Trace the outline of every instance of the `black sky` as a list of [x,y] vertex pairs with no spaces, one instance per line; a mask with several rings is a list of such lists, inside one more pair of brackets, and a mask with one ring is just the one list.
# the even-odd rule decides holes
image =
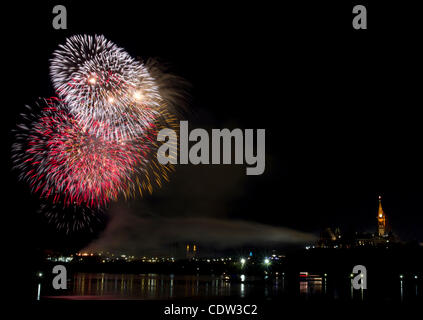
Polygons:
[[191,84],[188,114],[184,116],[194,126],[209,128],[266,128],[266,172],[261,176],[245,176],[245,167],[235,166],[219,168],[186,166],[178,169],[169,184],[142,202],[153,214],[162,217],[201,217],[244,220],[315,233],[328,225],[373,232],[375,225],[378,195],[383,194],[385,210],[393,225],[393,229],[405,239],[423,240],[422,180],[423,176],[421,149],[422,134],[421,99],[422,50],[419,44],[420,25],[413,10],[405,6],[369,6],[369,31],[355,31],[351,29],[352,5],[328,1],[310,5],[302,2],[275,7],[264,4],[206,4],[193,6],[182,3],[146,5],[141,2],[87,3],[63,2],[68,10],[68,31],[54,30],[51,26],[53,4],[23,6],[15,11],[19,17],[8,25],[4,49],[8,56],[5,62],[11,91],[4,93],[12,99],[3,106],[4,166],[7,190],[6,205],[12,217],[3,228],[14,230],[13,242],[19,241],[31,247],[46,247],[54,245],[86,243],[95,236],[89,235],[76,239],[60,236],[34,213],[39,203],[24,184],[17,182],[17,174],[10,169],[10,146],[18,114],[39,96],[46,97],[54,94],[48,75],[49,59],[53,51],[68,36],[80,33],[103,34],[134,56],[142,58],[155,57],[167,62],[172,72],[184,78]]

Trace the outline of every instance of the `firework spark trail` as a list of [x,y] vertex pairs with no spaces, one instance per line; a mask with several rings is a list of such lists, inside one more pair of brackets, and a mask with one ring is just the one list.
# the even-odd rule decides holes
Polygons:
[[116,139],[142,136],[145,128],[158,116],[156,109],[162,104],[162,99],[159,93],[159,89],[154,79],[143,64],[133,59],[130,55],[103,36],[76,35],[67,39],[65,44],[55,51],[51,60],[50,73],[54,87],[59,95],[68,104],[71,111],[84,128],[92,126],[94,122],[99,121],[115,128],[111,138]]
[[[131,184],[128,184],[125,194],[126,199],[132,198],[139,194],[143,196],[145,192],[152,194],[154,187],[162,187],[163,181],[169,182],[169,173],[174,171],[174,166],[170,163],[164,165],[159,162],[156,156],[159,145],[157,142],[157,136],[159,131],[164,128],[168,128],[174,130],[175,132],[179,132],[179,123],[177,117],[167,111],[165,107],[164,108],[158,109],[160,114],[149,133],[151,134],[144,136],[144,143],[149,145],[150,156],[144,151],[140,151],[142,154],[142,163],[134,168],[135,174]],[[168,155],[169,159],[177,157],[177,144]],[[141,139],[137,139],[138,145]],[[172,143],[169,140],[168,143]]]
[[67,234],[78,232],[83,232],[85,231],[94,232],[94,227],[103,223],[106,219],[104,208],[93,208],[83,205],[65,205],[62,203],[58,203],[52,204],[47,202],[41,204],[38,213],[43,214],[47,219],[49,223],[55,225],[56,229],[60,231],[63,231]]

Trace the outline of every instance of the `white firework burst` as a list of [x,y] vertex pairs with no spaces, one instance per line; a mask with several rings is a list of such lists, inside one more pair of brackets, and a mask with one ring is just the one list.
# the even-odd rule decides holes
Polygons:
[[69,106],[70,111],[84,127],[90,127],[95,124],[97,128],[107,127],[109,132],[110,126],[115,128],[112,138],[119,140],[136,137],[142,135],[145,128],[150,126],[153,121],[160,115],[157,109],[163,102],[156,82],[144,64],[132,58],[124,49],[120,48],[101,35],[76,35],[67,39],[64,45],[60,45],[58,50],[54,51],[50,67],[50,73],[54,87],[58,94]]

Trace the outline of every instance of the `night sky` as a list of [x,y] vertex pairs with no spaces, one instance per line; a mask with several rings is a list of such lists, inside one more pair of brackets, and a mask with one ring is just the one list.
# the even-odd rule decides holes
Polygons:
[[[193,6],[178,3],[168,6],[163,3],[152,6],[119,1],[115,3],[63,3],[68,9],[68,30],[55,30],[51,27],[53,3],[16,8],[16,21],[3,30],[12,30],[4,40],[7,59],[3,61],[12,90],[4,93],[12,99],[2,107],[3,135],[6,145],[3,152],[6,193],[3,214],[8,217],[2,227],[14,231],[9,241],[19,244],[18,249],[82,247],[98,236],[107,225],[100,226],[97,233],[69,237],[58,233],[37,214],[38,200],[25,184],[17,181],[17,173],[11,170],[10,148],[18,115],[26,104],[31,104],[39,97],[47,97],[54,94],[49,77],[49,59],[52,53],[68,36],[79,33],[102,34],[140,59],[154,57],[167,64],[171,72],[187,80],[189,93],[187,112],[182,114],[192,127],[213,128],[266,128],[266,170],[262,176],[245,176],[245,166],[178,166],[170,182],[151,196],[125,204],[116,204],[115,215],[123,208],[138,217],[152,219],[209,219],[221,221],[245,221],[252,224],[262,224],[318,235],[322,228],[340,226],[341,230],[376,231],[377,195],[383,195],[383,206],[395,232],[404,240],[423,240],[422,136],[421,99],[422,52],[415,20],[403,16],[404,8],[368,6],[369,30],[357,32],[351,28],[352,4],[340,5],[333,1],[310,5],[300,2],[282,7],[241,3],[233,6],[208,4]],[[160,232],[159,224],[149,232]]]

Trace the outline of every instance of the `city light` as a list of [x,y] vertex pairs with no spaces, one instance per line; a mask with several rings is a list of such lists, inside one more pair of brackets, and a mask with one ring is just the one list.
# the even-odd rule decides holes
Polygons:
[[267,257],[266,259],[265,257],[264,262],[266,265],[270,264],[270,261]]
[[245,258],[241,258],[240,263],[241,261],[242,266],[243,265],[246,263],[246,259]]

